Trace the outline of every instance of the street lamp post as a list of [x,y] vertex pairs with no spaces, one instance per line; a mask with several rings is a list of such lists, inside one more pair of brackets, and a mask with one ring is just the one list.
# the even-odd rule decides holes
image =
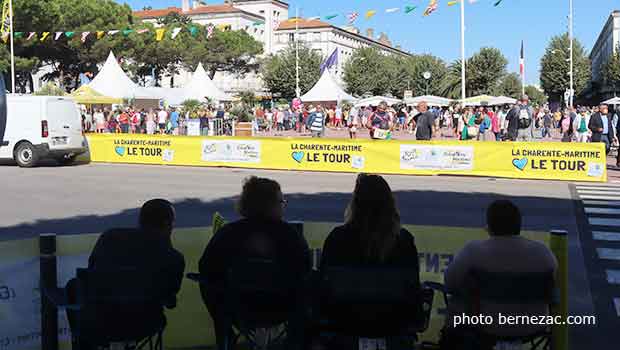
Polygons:
[[466,100],[466,85],[465,78],[466,76],[465,71],[466,67],[465,52],[465,0],[461,0],[461,93],[462,101]]
[[428,95],[429,93],[429,85],[430,79],[432,76],[431,72],[427,71],[426,70],[423,74],[423,76],[426,81],[426,91],[425,95]]

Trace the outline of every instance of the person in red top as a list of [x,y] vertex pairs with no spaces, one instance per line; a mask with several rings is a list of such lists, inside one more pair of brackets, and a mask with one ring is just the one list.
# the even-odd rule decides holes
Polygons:
[[491,109],[490,111],[489,109],[488,114],[491,120],[491,130],[495,136],[495,140],[497,141],[501,141],[501,127],[499,118],[498,113],[494,113]]
[[130,121],[129,114],[125,111],[119,115],[119,122],[122,134],[123,133],[129,133],[129,123]]

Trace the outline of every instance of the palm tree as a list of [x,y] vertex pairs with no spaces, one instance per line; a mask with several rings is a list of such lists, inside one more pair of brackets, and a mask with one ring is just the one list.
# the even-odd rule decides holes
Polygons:
[[459,59],[449,65],[448,72],[443,80],[440,88],[443,96],[453,99],[461,99],[461,60]]

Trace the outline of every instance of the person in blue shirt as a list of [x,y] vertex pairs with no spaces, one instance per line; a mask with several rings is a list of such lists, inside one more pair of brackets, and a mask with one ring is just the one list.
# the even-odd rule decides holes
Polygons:
[[178,135],[179,125],[179,113],[173,107],[172,111],[169,116],[171,125],[172,134],[174,135]]

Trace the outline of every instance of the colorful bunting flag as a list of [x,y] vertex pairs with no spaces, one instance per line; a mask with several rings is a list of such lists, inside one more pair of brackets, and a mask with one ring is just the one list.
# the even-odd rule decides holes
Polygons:
[[103,38],[105,34],[105,31],[97,31],[96,34],[97,39],[99,40]]
[[2,35],[2,41],[6,44],[8,42],[9,36],[10,33],[8,32],[4,32]]
[[207,28],[207,39],[209,39],[213,36],[214,30],[214,26],[213,24],[209,24]]
[[138,35],[139,34],[143,34],[150,31],[148,30],[150,29],[139,29],[141,30],[137,30]]
[[331,20],[339,16],[338,14],[332,14],[334,15],[329,15],[325,17],[325,20]]
[[112,36],[120,32],[120,30],[109,30],[107,34],[111,36]]
[[394,13],[400,11],[400,8],[388,8],[390,9],[386,9],[386,13]]
[[412,12],[417,9],[418,6],[406,6],[405,9],[405,13],[408,14]]
[[161,28],[160,29],[156,29],[156,41],[161,41],[163,39],[165,31],[165,29]]
[[198,33],[198,28],[195,26],[193,26],[189,28],[190,33],[192,37],[196,37],[196,36]]
[[469,0],[470,5],[471,4],[474,4],[478,2],[478,0]]
[[28,40],[28,41],[32,39],[35,35],[36,37],[36,32],[30,32],[26,40]]
[[496,7],[499,6],[502,2],[504,0],[498,0],[498,1],[494,3],[495,8]]
[[253,26],[260,26],[266,24],[262,21],[257,21],[259,22],[255,22],[254,21]]
[[55,42],[56,41],[62,36],[63,32],[56,32],[54,38]]
[[370,10],[366,12],[365,18],[368,20],[373,17],[376,13],[378,11],[372,10]]
[[43,32],[41,37],[40,40],[41,42],[45,41],[50,34],[50,32]]
[[452,6],[457,4],[460,2],[458,1],[450,1],[446,4],[449,6]]
[[280,21],[276,18],[274,18],[272,24],[274,30],[278,29],[280,25]]
[[316,17],[311,17],[307,19],[313,21],[316,20],[320,20],[320,16],[314,16]]
[[360,15],[356,12],[352,12],[354,13],[350,13],[347,17],[350,25],[354,23],[357,19],[359,16]]
[[133,32],[134,32],[134,30],[128,29],[124,30],[123,29],[122,34],[125,38],[126,37]]
[[423,15],[426,16],[428,16],[438,9],[438,5],[437,0],[430,0],[430,2]]
[[14,38],[22,38],[24,34],[24,32],[14,32]]
[[70,39],[71,38],[74,36],[75,32],[67,31],[69,32],[66,32],[64,33],[66,37]]
[[83,32],[81,35],[81,42],[84,43],[85,43],[87,39],[90,34],[90,32]]
[[174,28],[172,31],[172,33],[171,38],[174,39],[176,38],[182,29],[183,28]]

